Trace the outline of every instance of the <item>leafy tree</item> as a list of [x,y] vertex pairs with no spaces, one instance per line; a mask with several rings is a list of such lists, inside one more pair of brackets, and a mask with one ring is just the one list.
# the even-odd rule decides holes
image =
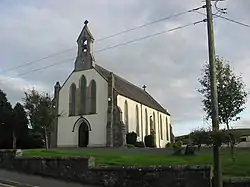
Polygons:
[[[242,76],[236,76],[233,72],[228,62],[217,56],[216,59],[216,68],[217,72],[216,76],[217,82],[218,97],[219,123],[222,124],[226,124],[228,131],[230,128],[229,123],[232,121],[236,121],[240,119],[239,115],[245,108],[245,104],[247,100],[247,93],[245,90],[245,84],[243,83]],[[209,69],[209,64],[206,64],[203,69],[203,74],[202,78],[198,79],[201,87],[198,91],[204,96],[202,101],[204,106],[204,110],[207,114],[207,119],[211,118],[212,113],[211,102],[210,74]],[[234,147],[233,140],[230,140],[232,159],[233,157],[233,151]]]
[[12,122],[13,112],[12,107],[10,103],[7,98],[6,94],[1,90],[0,91],[0,148],[11,148],[12,146],[11,140],[12,138]]
[[48,139],[50,134],[52,125],[56,117],[57,117],[55,109],[54,104],[51,97],[49,97],[49,95],[45,93],[40,93],[37,91],[33,89],[33,90],[26,92],[25,91],[24,106],[27,111],[29,118],[33,131],[37,133],[36,135],[42,138],[45,144],[45,148],[48,149],[49,143],[49,139]]
[[[216,57],[216,68],[217,72],[216,76],[217,80],[218,98],[219,120],[220,124],[226,124],[228,130],[230,129],[229,124],[230,121],[236,121],[240,119],[238,115],[245,109],[245,104],[247,100],[247,93],[245,90],[245,84],[243,83],[242,76],[235,76],[229,64],[221,58]],[[201,84],[201,88],[197,91],[203,95],[203,99],[202,101],[204,106],[204,110],[207,114],[207,119],[211,118],[212,113],[211,104],[211,100],[210,98],[211,94],[210,81],[209,64],[206,64],[203,69],[203,75],[201,79],[199,79],[199,83]]]
[[208,130],[204,128],[199,128],[201,129],[196,129],[191,132],[190,135],[189,134],[191,140],[193,144],[198,146],[198,152],[200,149],[202,144],[210,145],[212,143],[211,140],[210,135]]

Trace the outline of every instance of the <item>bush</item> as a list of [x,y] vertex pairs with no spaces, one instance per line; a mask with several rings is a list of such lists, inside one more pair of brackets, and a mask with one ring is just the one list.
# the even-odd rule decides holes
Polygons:
[[135,146],[131,144],[126,144],[125,146],[128,148],[134,148]]
[[17,149],[16,152],[16,157],[19,157],[23,155],[23,151],[21,149]]
[[129,144],[135,145],[135,144],[137,140],[137,134],[134,132],[130,132],[132,133],[127,133],[126,136],[126,143]]
[[173,144],[174,155],[181,155],[182,153],[182,141],[178,141]]
[[196,148],[197,147],[188,145],[186,146],[185,155],[194,155],[195,153]]
[[140,141],[135,143],[135,147],[144,148],[145,146],[144,142]]
[[171,148],[172,146],[172,144],[171,143],[167,143],[165,146],[165,148]]
[[150,147],[155,148],[156,146],[154,143],[154,137],[151,135],[146,135],[144,138],[145,145],[146,147]]

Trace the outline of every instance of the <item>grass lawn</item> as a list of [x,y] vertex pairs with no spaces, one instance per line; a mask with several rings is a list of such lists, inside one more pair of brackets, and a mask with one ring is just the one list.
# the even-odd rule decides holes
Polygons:
[[[92,156],[96,158],[96,165],[143,165],[141,166],[149,165],[207,165],[212,165],[212,153],[211,149],[201,150],[201,152],[194,156],[175,156],[170,154],[170,151],[166,151],[166,153],[163,151],[159,153],[147,153],[133,154],[131,151],[127,153],[123,151],[121,153],[118,149],[111,150],[113,149],[104,150],[106,149],[74,149],[70,150],[62,149],[53,149],[46,151],[42,149],[34,149],[30,150],[24,150],[24,156],[44,156],[42,157],[51,156],[63,156],[67,157],[72,156]],[[224,148],[221,152],[222,171],[224,176],[250,176],[250,149],[236,149],[236,162],[234,163],[232,162],[229,149]],[[150,152],[150,150],[147,151]]]

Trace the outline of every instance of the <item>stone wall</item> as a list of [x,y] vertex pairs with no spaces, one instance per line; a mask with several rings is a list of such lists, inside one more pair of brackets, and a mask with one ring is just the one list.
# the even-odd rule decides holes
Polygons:
[[104,166],[100,167],[90,168],[86,176],[86,180],[92,184],[100,185],[105,184],[106,186],[121,187],[136,187],[134,186],[143,187],[189,187],[210,187],[210,167],[204,166],[201,167],[197,166],[192,167],[188,166],[163,167],[156,166],[148,167],[141,167],[135,166],[131,167],[111,166]]
[[11,150],[1,150],[0,148],[0,168],[10,168],[12,165],[15,158],[16,152],[17,151]]
[[[176,166],[172,167],[168,166],[158,166],[144,167],[134,166],[132,167],[128,166],[124,167],[120,166],[110,166],[94,167],[95,162],[93,158],[71,157],[64,158],[62,157],[51,158],[35,157],[15,157],[15,151],[11,150],[0,150],[0,168],[13,170],[30,174],[35,174],[50,177],[78,182],[85,184],[94,184],[103,186],[124,187],[144,186],[151,187],[211,187],[211,170],[209,166]],[[224,187],[250,187],[250,179],[232,181],[228,180],[224,182]]]
[[69,157],[65,158],[59,157],[50,157],[52,158],[44,157],[15,157],[15,151],[7,150],[1,151],[0,149],[0,168],[18,171],[30,174],[40,175],[49,177],[58,178],[75,181],[81,181],[82,176],[87,172],[89,165],[94,165],[92,159],[80,157]]
[[189,186],[196,187],[210,187],[210,167],[206,166],[201,167],[197,166],[193,167],[186,166],[164,167],[156,166],[158,167],[132,167],[112,166],[94,167],[94,158],[70,157],[66,158],[58,157],[54,158],[32,157],[15,157],[15,151],[8,150],[8,151],[0,151],[0,168],[9,169],[30,174],[34,174],[66,180],[78,182],[85,184],[92,184],[104,186],[123,187],[145,186],[150,187],[185,187]]
[[250,187],[250,179],[249,177],[247,178],[243,178],[233,179],[225,180],[224,183],[223,187]]

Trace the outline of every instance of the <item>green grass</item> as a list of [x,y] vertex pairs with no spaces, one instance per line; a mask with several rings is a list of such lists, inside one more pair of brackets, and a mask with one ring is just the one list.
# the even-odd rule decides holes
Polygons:
[[[41,149],[35,149],[31,150],[24,150],[24,156],[40,156],[44,157],[51,156],[49,157],[61,156],[65,157],[74,156],[92,156],[96,158],[96,165],[139,165],[143,166],[150,165],[212,165],[212,154],[211,150],[203,150],[195,156],[175,156],[170,154],[169,152],[157,154],[149,153],[126,153],[108,149],[109,150],[101,149],[103,150],[93,149],[82,149],[78,150],[74,149],[72,150],[58,149],[54,149],[46,151]],[[222,171],[224,176],[250,176],[250,149],[236,149],[236,162],[234,163],[232,162],[229,151],[228,149],[222,149],[221,153]]]

